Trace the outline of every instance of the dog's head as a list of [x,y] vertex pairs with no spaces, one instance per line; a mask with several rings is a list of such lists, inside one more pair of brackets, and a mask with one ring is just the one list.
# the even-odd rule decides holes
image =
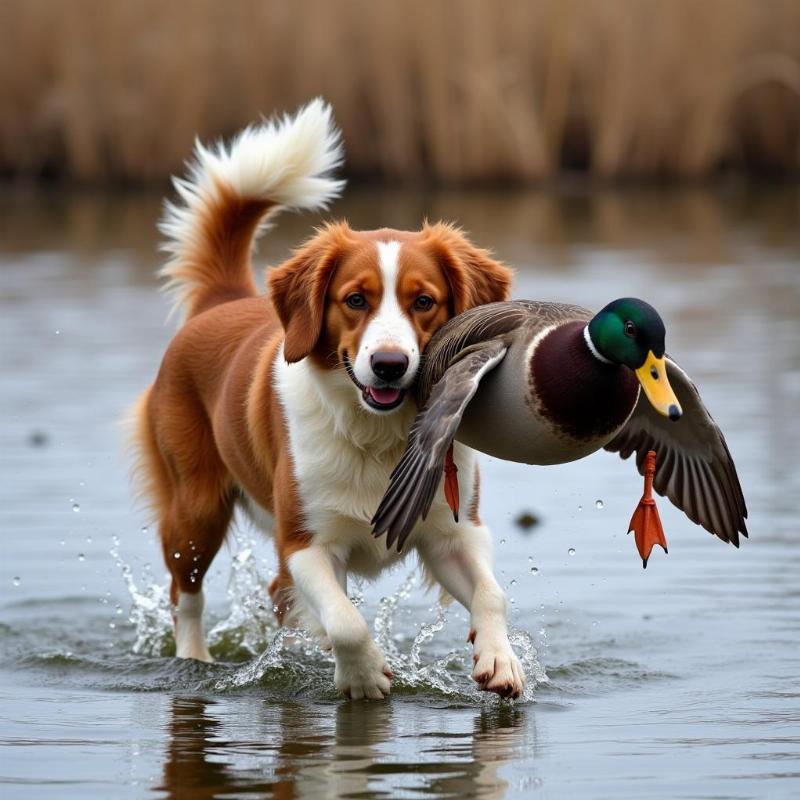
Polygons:
[[345,369],[363,405],[375,413],[387,413],[400,407],[420,365],[420,356],[432,335],[451,317],[473,306],[508,299],[512,271],[490,257],[488,252],[474,247],[459,230],[447,224],[425,225],[419,233],[384,230],[361,232],[351,230],[345,222],[323,227],[286,262],[269,273],[271,298],[285,330],[284,356],[291,364],[309,356],[322,369]]

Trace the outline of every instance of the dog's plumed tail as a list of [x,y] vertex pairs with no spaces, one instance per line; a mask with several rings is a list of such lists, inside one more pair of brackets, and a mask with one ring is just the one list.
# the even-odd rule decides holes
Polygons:
[[246,128],[237,135],[227,148],[222,142],[210,149],[196,142],[194,159],[189,165],[187,179],[173,179],[180,202],[166,204],[160,229],[167,239],[162,248],[171,258],[159,273],[166,280],[165,289],[174,299],[173,311],[181,309],[187,319],[223,301],[257,294],[250,261],[254,242],[267,228],[272,217],[284,208],[311,209],[323,207],[340,193],[345,182],[331,178],[331,172],[342,163],[343,155],[339,131],[334,125],[330,106],[318,97],[295,114]]

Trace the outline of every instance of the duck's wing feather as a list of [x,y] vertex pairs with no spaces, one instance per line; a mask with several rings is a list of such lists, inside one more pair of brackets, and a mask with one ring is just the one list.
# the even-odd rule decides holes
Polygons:
[[739,534],[748,537],[746,525],[747,509],[735,466],[723,435],[703,403],[695,385],[684,371],[668,356],[667,361],[667,376],[683,410],[683,416],[675,423],[657,413],[642,392],[629,420],[621,431],[605,448],[627,458],[635,451],[638,470],[643,476],[646,453],[652,449],[657,455],[654,488],[660,495],[666,496],[693,521],[725,541],[739,547]]
[[467,406],[477,390],[483,376],[501,362],[508,349],[502,338],[476,344],[466,350],[447,368],[431,390],[428,401],[418,414],[410,430],[406,450],[391,476],[389,486],[372,520],[373,534],[377,537],[387,532],[386,547],[391,548],[396,540],[400,551],[418,519],[426,517],[441,481],[447,451],[453,440]]
[[525,301],[505,301],[474,307],[449,320],[432,338],[425,351],[424,358],[416,386],[416,396],[420,408],[425,404],[433,388],[453,362],[463,353],[477,344],[512,334],[521,327],[529,327],[537,320]]

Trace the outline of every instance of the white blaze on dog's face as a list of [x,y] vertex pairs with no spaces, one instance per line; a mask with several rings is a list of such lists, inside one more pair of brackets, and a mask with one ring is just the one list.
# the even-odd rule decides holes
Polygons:
[[344,222],[324,227],[288,261],[271,271],[269,280],[273,303],[285,328],[284,355],[290,364],[308,357],[319,369],[345,370],[362,406],[375,413],[389,413],[401,407],[416,377],[422,353],[435,332],[454,315],[476,305],[507,299],[511,271],[474,246],[456,229],[443,223],[424,227],[420,232],[405,232],[388,229],[363,232],[353,231]]
[[[364,403],[373,410],[383,411],[398,407],[402,401],[404,392],[414,380],[420,362],[420,346],[418,334],[409,316],[413,309],[402,309],[398,295],[400,242],[396,240],[376,243],[382,290],[380,300],[367,324],[351,363],[354,377],[366,390],[363,394]],[[363,302],[361,294],[353,293],[344,301],[352,306],[354,300],[359,304]],[[421,295],[417,301],[432,306],[434,302],[429,295]]]
[[422,352],[430,337],[450,316],[450,294],[447,280],[433,257],[409,241],[389,238],[369,241],[342,259],[331,282],[325,332],[337,342],[337,351],[366,408],[376,413],[387,413],[400,407],[416,377]]

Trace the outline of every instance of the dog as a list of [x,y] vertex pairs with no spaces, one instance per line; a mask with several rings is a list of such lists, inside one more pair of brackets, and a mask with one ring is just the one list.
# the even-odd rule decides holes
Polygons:
[[[344,186],[330,175],[343,159],[340,138],[329,106],[317,99],[291,116],[245,129],[230,144],[208,149],[198,143],[187,179],[174,181],[180,201],[167,205],[161,228],[171,257],[161,273],[185,319],[164,355],[157,377],[138,402],[133,415],[139,486],[155,517],[171,584],[177,657],[211,661],[202,629],[203,578],[225,537],[237,505],[273,535],[278,557],[278,572],[269,589],[280,622],[312,629],[334,653],[336,688],[351,699],[381,699],[390,693],[391,672],[367,625],[347,596],[347,573],[373,577],[403,556],[372,536],[370,522],[403,449],[416,409],[410,393],[427,341],[448,318],[476,305],[507,299],[512,272],[450,224],[424,224],[420,231],[356,231],[345,222],[325,224],[284,263],[268,270],[268,294],[257,291],[249,258],[255,241],[282,208],[323,208]],[[482,689],[515,697],[523,691],[524,673],[508,641],[505,597],[493,575],[490,532],[479,518],[479,475],[472,451],[457,444],[454,458],[460,470],[460,499],[468,517],[457,524],[441,492],[426,521],[414,529],[405,551],[415,550],[427,576],[470,611],[475,679]]]

